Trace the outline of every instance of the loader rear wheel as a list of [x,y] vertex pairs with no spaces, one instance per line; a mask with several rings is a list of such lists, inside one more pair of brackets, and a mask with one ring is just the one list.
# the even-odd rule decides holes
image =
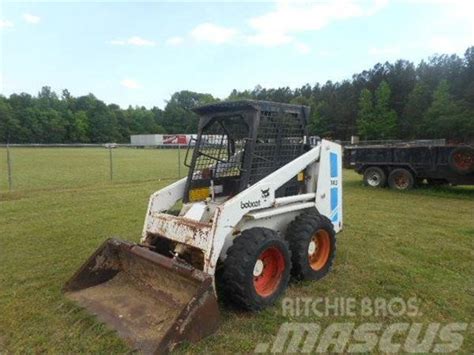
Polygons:
[[286,238],[289,242],[292,255],[292,273],[295,278],[299,280],[319,280],[330,272],[336,253],[336,240],[334,228],[330,220],[315,210],[306,212],[300,215],[288,226]]
[[228,252],[224,262],[220,286],[224,293],[224,297],[240,308],[255,311],[260,310],[274,303],[279,296],[286,290],[290,276],[291,262],[291,256],[287,242],[271,229],[263,228],[251,228],[242,232],[234,241]]

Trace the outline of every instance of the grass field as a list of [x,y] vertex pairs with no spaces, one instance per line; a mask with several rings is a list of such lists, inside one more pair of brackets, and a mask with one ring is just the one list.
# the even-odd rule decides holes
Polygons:
[[[106,149],[94,151],[94,157],[74,151],[75,155],[54,168],[47,164],[60,158],[55,157],[60,151],[49,151],[48,156],[40,159],[29,154],[14,159],[16,168],[25,171],[17,186],[25,187],[11,193],[3,191],[0,196],[0,351],[16,353],[126,353],[130,350],[109,330],[62,296],[61,287],[83,261],[109,236],[119,236],[124,239],[138,241],[149,195],[169,182],[151,180],[156,171],[156,177],[173,176],[177,170],[173,156],[157,155],[157,151],[133,152],[125,160],[131,175],[110,183],[108,178]],[[333,272],[320,282],[292,283],[287,293],[290,297],[325,297],[384,298],[401,297],[405,299],[415,296],[419,299],[420,312],[416,317],[372,316],[289,317],[283,315],[279,304],[257,315],[237,312],[222,306],[222,326],[216,334],[195,345],[185,345],[180,352],[252,352],[258,342],[271,342],[284,321],[317,322],[324,328],[334,322],[379,322],[385,325],[401,322],[431,323],[473,322],[474,304],[474,188],[421,189],[403,193],[386,190],[370,190],[362,186],[360,176],[346,170],[344,188],[345,231],[338,236],[338,253]],[[472,324],[464,334],[463,353],[474,353],[474,337]],[[85,170],[85,166],[100,165],[103,171]]]
[[[104,148],[36,148],[12,147],[10,152],[13,182],[13,189],[17,191],[44,189],[71,188],[90,186],[106,185],[110,184],[110,163],[109,150]],[[112,167],[114,183],[150,181],[160,179],[176,179],[180,173],[182,177],[186,170],[182,165],[178,170],[178,162],[183,161],[186,151],[183,147],[178,154],[178,149],[148,149],[118,148],[112,150]],[[0,148],[0,191],[8,189],[7,156],[5,148]]]

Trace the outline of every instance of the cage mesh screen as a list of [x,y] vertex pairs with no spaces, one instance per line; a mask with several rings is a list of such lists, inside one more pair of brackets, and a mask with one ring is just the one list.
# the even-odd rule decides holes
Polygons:
[[240,175],[245,140],[249,134],[249,129],[242,116],[233,116],[229,117],[215,118],[208,126],[203,129],[201,140],[195,164],[195,173],[192,180],[227,177]]
[[254,150],[250,174],[250,184],[253,184],[299,156],[303,153],[304,125],[302,117],[296,114],[270,111],[261,111],[260,125],[258,131],[256,144]]

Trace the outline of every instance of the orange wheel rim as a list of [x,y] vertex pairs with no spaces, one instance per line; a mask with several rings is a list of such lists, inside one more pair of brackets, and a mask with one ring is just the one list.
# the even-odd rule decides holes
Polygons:
[[313,270],[318,271],[322,269],[326,264],[329,258],[331,246],[330,245],[330,237],[328,232],[323,229],[319,229],[312,237],[308,247],[308,257],[310,265]]
[[262,297],[267,297],[273,294],[280,284],[285,268],[285,261],[282,253],[277,247],[270,247],[262,252],[256,262],[253,273],[253,281],[255,290],[258,295]]

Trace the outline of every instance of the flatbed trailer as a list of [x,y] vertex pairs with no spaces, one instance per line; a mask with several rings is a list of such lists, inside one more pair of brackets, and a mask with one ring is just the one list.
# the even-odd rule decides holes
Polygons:
[[362,175],[365,185],[373,187],[389,187],[401,190],[405,190],[426,182],[431,185],[474,185],[474,146],[470,145],[402,145],[387,146],[383,145],[361,146],[349,146],[344,148],[344,167],[354,169],[358,173]]

